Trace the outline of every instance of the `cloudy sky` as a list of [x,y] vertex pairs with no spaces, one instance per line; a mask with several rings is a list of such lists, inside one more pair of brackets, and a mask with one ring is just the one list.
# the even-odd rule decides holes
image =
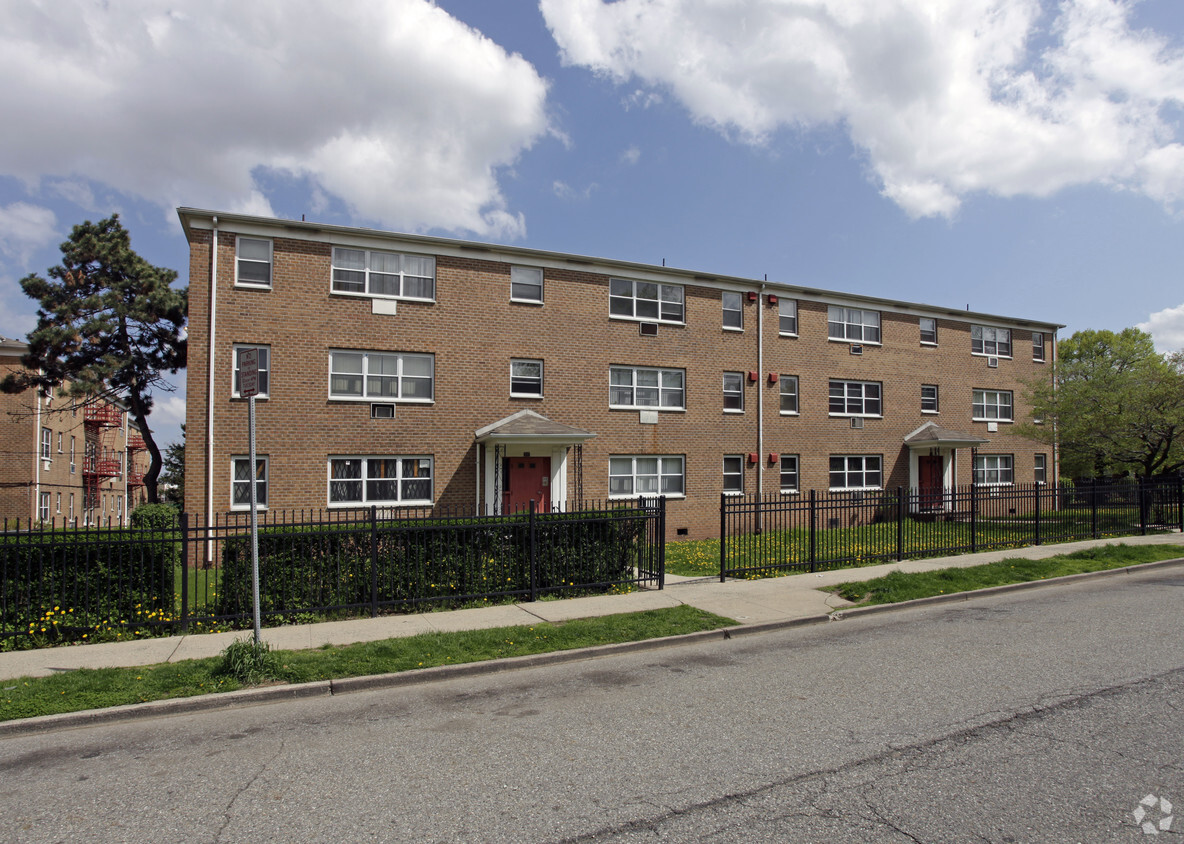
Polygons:
[[[17,280],[54,264],[72,224],[119,211],[141,255],[186,274],[188,251],[174,212],[181,205],[460,237],[730,274],[1064,323],[1067,329],[1145,327],[1163,351],[1184,348],[1184,5],[1180,0],[462,0],[202,0],[0,0],[0,115],[0,335],[23,337],[35,322]],[[165,442],[176,438],[184,407],[184,376],[175,394],[159,396],[155,427]]]

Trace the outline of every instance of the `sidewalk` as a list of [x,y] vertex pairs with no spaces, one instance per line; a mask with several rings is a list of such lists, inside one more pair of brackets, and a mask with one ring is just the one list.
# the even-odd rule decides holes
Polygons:
[[[645,590],[621,595],[599,596],[450,611],[422,613],[263,629],[263,638],[275,649],[310,649],[326,644],[340,645],[434,632],[446,632],[560,621],[687,605],[733,619],[741,626],[785,622],[823,616],[850,603],[819,589],[843,582],[868,580],[896,571],[913,572],[952,567],[967,567],[1014,557],[1036,559],[1111,543],[1179,545],[1184,558],[1184,535],[1173,533],[1141,537],[1086,541],[930,559],[748,581],[735,579],[721,584],[717,578],[689,578],[667,575],[665,590]],[[235,639],[251,634],[240,631],[0,653],[0,681],[25,676],[44,676],[81,668],[130,667],[216,656]]]

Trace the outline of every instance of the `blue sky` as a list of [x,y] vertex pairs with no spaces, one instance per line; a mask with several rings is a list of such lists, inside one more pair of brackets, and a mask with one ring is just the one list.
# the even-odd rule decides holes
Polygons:
[[[1064,323],[1063,337],[1081,328],[1145,327],[1163,352],[1184,347],[1184,6],[1179,0],[800,0],[515,0],[360,0],[344,5],[305,0],[129,2],[1,0],[0,72],[13,82],[0,91],[0,335],[22,337],[33,326],[35,307],[18,288],[21,276],[53,265],[72,224],[119,211],[140,254],[187,276],[187,249],[173,210],[182,205],[427,233],[674,266]],[[184,413],[184,374],[175,393],[159,396],[153,425],[163,443],[176,439]]]

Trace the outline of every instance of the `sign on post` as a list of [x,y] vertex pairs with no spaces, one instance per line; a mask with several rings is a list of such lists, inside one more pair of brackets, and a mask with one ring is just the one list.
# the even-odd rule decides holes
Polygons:
[[245,398],[254,396],[258,394],[259,369],[257,348],[245,348],[238,350],[239,360],[239,377],[240,381],[239,390],[240,395]]
[[239,395],[248,398],[248,407],[250,494],[250,511],[254,639],[255,648],[259,648],[261,644],[261,630],[259,584],[257,500],[256,490],[257,472],[255,417],[255,402],[258,391],[258,377],[259,369],[257,348],[239,349]]

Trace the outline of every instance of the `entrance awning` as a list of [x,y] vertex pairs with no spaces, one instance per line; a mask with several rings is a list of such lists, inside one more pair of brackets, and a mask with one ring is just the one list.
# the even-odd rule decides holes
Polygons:
[[549,443],[557,445],[578,444],[595,437],[595,433],[582,429],[555,422],[532,410],[524,409],[475,431],[475,436],[478,443],[494,442],[501,443]]
[[988,439],[969,434],[961,433],[938,425],[932,422],[928,422],[906,436],[903,442],[911,449],[917,449],[938,447],[951,448],[977,447],[989,443]]

